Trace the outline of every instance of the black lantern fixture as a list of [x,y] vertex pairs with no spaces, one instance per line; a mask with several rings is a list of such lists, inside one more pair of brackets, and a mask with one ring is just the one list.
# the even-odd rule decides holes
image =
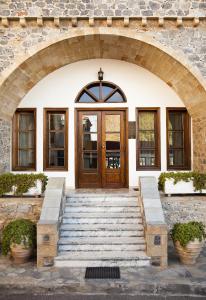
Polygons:
[[100,69],[98,73],[98,78],[100,82],[101,80],[102,82],[104,73],[101,68]]

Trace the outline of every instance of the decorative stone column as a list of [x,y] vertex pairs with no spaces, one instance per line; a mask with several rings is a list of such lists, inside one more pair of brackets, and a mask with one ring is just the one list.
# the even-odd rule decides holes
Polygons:
[[10,160],[11,146],[11,121],[6,120],[0,117],[0,174],[3,173],[10,171],[10,164],[11,158]]

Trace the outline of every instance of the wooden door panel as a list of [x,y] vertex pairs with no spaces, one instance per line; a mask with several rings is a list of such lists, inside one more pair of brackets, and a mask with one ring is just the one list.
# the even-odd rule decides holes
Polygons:
[[126,111],[122,110],[118,111],[118,110],[84,110],[76,112],[78,113],[77,122],[77,143],[76,147],[77,149],[76,154],[77,164],[76,162],[77,170],[77,186],[81,188],[119,188],[127,186],[127,153],[126,116]]
[[124,187],[126,182],[125,177],[125,152],[124,150],[126,142],[125,137],[125,112],[121,111],[106,111],[102,113],[102,143],[103,147],[102,156],[102,177],[103,187],[120,187],[118,188]]
[[101,113],[97,111],[78,111],[77,126],[77,155],[78,181],[78,187],[83,188],[85,187],[96,188],[101,186],[101,178],[100,174],[102,157],[101,159]]

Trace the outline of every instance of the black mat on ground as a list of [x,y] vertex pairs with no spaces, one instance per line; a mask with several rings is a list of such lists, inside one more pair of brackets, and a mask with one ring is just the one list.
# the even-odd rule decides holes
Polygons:
[[86,267],[85,278],[86,279],[120,279],[120,271],[119,267],[88,267],[87,269]]

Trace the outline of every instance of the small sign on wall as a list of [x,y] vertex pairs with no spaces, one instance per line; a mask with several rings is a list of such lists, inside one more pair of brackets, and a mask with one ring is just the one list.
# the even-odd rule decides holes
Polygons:
[[136,139],[136,122],[134,121],[129,121],[128,128],[128,138],[131,139]]

